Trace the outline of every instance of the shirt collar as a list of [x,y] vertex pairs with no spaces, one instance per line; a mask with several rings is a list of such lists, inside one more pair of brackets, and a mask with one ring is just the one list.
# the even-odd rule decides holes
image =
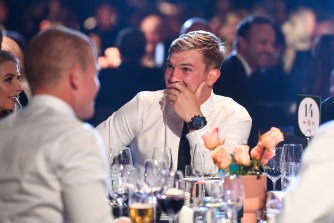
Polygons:
[[247,77],[250,77],[252,73],[253,73],[251,68],[250,66],[244,58],[238,53],[236,53],[236,57],[239,59],[243,66],[246,72]]
[[76,116],[72,108],[64,101],[57,97],[45,94],[41,94],[33,96],[30,104],[43,105],[41,106],[49,107],[59,112],[69,116],[72,117],[76,117]]

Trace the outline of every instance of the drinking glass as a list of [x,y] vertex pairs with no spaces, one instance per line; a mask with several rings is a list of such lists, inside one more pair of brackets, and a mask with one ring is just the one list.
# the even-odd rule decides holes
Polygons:
[[133,161],[131,151],[129,147],[112,147],[110,151],[109,157],[109,161],[110,165],[128,165],[133,166]]
[[157,207],[157,196],[162,187],[166,181],[166,179],[168,171],[165,162],[162,160],[146,160],[144,164],[144,182],[145,186],[147,186],[152,193],[155,206],[154,207],[154,216],[158,221],[161,215],[161,211],[155,207]]
[[172,168],[172,158],[171,149],[170,147],[158,148],[160,147],[155,147],[153,150],[152,160],[159,160],[164,161],[166,167],[169,172]]
[[241,176],[235,175],[226,175],[224,181],[224,190],[223,199],[227,206],[227,214],[232,223],[236,223],[237,221],[237,213],[241,208],[243,204],[244,198],[245,197],[244,190],[243,182]]
[[144,180],[146,184],[151,190],[154,193],[161,190],[161,188],[163,185],[166,179],[167,175],[167,168],[165,162],[162,160],[146,160],[144,163]]
[[299,169],[301,164],[299,163],[291,162],[287,162],[285,166],[285,173],[283,181],[284,181],[283,186],[284,184],[284,188],[281,189],[283,190],[287,188],[287,186],[292,185],[295,183],[297,178],[298,172]]
[[119,208],[119,216],[123,216],[124,215],[123,210],[125,205],[124,204],[128,199],[129,189],[133,187],[134,183],[133,181],[135,178],[135,169],[121,165],[113,165],[113,168],[111,169],[110,178],[110,184],[111,182],[109,193],[112,199],[116,200]]
[[281,178],[282,178],[281,182],[282,186],[282,190],[286,188],[287,186],[286,182],[287,183],[285,175],[286,171],[286,164],[289,163],[296,163],[296,164],[301,162],[302,154],[303,150],[303,146],[300,144],[284,144],[283,147],[281,159]]
[[186,165],[185,168],[185,177],[188,178],[193,177],[197,178],[199,177],[203,177],[204,175],[201,171],[201,165]]
[[135,189],[130,190],[129,199],[129,207],[130,211],[129,216],[131,220],[131,222],[136,223],[153,223],[154,221],[154,206],[155,206],[153,197],[151,193],[139,188],[135,188]]
[[183,175],[181,171],[176,171],[178,172],[170,172],[167,178],[165,183],[157,197],[158,197],[158,204],[159,208],[167,214],[169,219],[169,223],[173,223],[175,217],[181,209],[183,207],[185,199],[185,185],[183,179]]
[[271,159],[269,161],[266,165],[264,171],[268,177],[273,183],[273,189],[275,192],[276,188],[276,184],[277,180],[281,177],[281,161],[282,147],[278,147],[276,148],[275,149],[275,156]]

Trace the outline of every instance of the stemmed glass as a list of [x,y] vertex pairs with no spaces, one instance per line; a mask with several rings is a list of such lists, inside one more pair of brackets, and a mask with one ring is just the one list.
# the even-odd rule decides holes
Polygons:
[[165,162],[162,160],[146,160],[144,164],[144,180],[146,184],[155,195],[157,191],[160,191],[166,179],[165,178],[167,175],[167,168]]
[[225,179],[224,186],[224,192],[223,199],[227,206],[228,212],[227,211],[228,217],[232,223],[236,223],[237,221],[237,213],[241,208],[243,204],[244,198],[245,197],[244,190],[243,182],[241,176],[235,175],[226,175],[224,181]]
[[172,167],[172,159],[171,148],[169,147],[160,148],[158,147],[154,147],[152,156],[152,160],[160,160],[164,162],[166,167],[168,171],[171,171]]
[[149,187],[149,191],[155,196],[153,196],[153,200],[155,205],[154,211],[154,215],[158,221],[161,215],[161,211],[156,208],[157,204],[157,196],[166,181],[166,179],[168,171],[165,162],[162,160],[146,160],[144,164],[144,186]]
[[275,156],[271,159],[269,160],[264,169],[264,171],[269,178],[270,178],[273,183],[273,189],[275,192],[276,188],[276,184],[277,180],[281,177],[281,161],[282,147],[279,147],[275,148]]
[[173,223],[176,214],[180,211],[184,204],[185,198],[185,184],[183,180],[183,175],[181,171],[176,171],[178,172],[170,172],[167,178],[165,183],[157,197],[158,197],[158,204],[159,208],[167,214],[169,218],[169,223]]
[[129,189],[133,187],[133,179],[135,179],[135,169],[130,167],[130,166],[117,165],[113,165],[111,169],[110,176],[110,187],[111,187],[109,191],[110,196],[115,200],[116,200],[119,207],[119,216],[123,216],[124,202],[128,199]]
[[281,163],[282,181],[281,179],[282,186],[282,190],[283,190],[287,187],[288,183],[288,179],[286,178],[286,174],[287,166],[295,166],[300,164],[302,156],[303,148],[301,144],[284,144],[283,147],[281,159]]

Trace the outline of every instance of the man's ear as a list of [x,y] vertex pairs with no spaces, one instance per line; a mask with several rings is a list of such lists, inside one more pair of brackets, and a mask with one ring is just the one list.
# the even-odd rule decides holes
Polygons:
[[221,73],[219,69],[213,69],[209,71],[208,76],[206,82],[208,86],[212,87],[215,82],[217,81],[220,76],[220,72]]
[[79,73],[79,67],[78,65],[74,65],[69,71],[68,75],[70,84],[71,88],[75,90],[79,88],[81,76]]
[[245,51],[248,47],[248,42],[246,38],[242,37],[238,37],[238,44],[237,42],[238,46],[238,51]]

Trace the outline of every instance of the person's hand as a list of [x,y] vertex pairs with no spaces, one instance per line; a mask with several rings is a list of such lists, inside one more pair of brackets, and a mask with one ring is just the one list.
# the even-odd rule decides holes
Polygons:
[[168,103],[173,109],[178,116],[186,122],[189,122],[196,115],[198,115],[203,116],[203,115],[200,109],[200,97],[202,93],[203,89],[205,85],[205,81],[201,82],[195,93],[193,93],[185,86],[181,82],[177,82],[173,83],[167,85],[167,89],[163,92],[166,94],[166,98]]
[[130,218],[126,217],[121,217],[119,218],[114,220],[113,223],[131,223],[131,222]]

